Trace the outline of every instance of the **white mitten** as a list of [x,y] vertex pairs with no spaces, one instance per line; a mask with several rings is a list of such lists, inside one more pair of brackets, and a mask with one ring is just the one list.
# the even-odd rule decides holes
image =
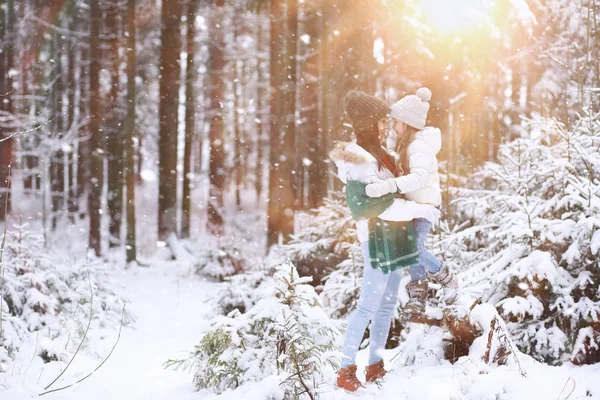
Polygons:
[[365,188],[367,196],[374,198],[381,197],[389,193],[393,193],[397,191],[397,187],[393,178],[388,178],[390,179],[369,184]]

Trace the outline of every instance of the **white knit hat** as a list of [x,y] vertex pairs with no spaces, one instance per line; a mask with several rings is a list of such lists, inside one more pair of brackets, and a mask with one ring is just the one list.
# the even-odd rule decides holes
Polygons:
[[431,98],[432,94],[428,88],[421,88],[417,90],[416,95],[410,95],[406,96],[392,105],[390,116],[394,119],[405,123],[413,127],[421,130],[424,129],[428,111],[430,106],[428,102]]

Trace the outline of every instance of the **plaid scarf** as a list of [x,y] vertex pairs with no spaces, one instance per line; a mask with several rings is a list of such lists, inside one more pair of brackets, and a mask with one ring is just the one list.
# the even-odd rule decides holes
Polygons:
[[393,202],[396,195],[390,194],[377,198],[371,198],[367,196],[365,190],[366,184],[356,181],[348,181],[346,188],[346,199],[354,220],[369,219],[369,237],[368,241],[369,253],[372,267],[386,273],[418,263],[418,251],[416,245],[414,227],[412,221],[385,221],[376,217],[387,209]]

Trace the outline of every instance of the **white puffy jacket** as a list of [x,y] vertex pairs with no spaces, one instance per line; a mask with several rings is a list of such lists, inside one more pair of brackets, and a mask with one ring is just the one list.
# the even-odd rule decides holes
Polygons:
[[[355,143],[345,143],[341,142],[336,145],[335,149],[330,152],[330,156],[338,168],[338,177],[345,183],[350,180],[354,180],[366,183],[371,183],[394,177],[392,173],[386,169],[380,171],[376,160],[371,154]],[[381,214],[379,216],[380,219],[391,221],[409,221],[416,218],[424,218],[430,221],[434,224],[438,221],[440,214],[439,210],[433,206],[428,204],[419,204],[413,201],[402,199],[395,199],[393,204]],[[359,241],[363,242],[368,240],[368,220],[357,221],[357,230]]]
[[436,157],[441,148],[441,133],[438,128],[426,127],[425,129],[416,133],[413,141],[408,147],[407,151],[409,158],[410,173],[395,179],[396,185],[401,193],[405,194],[405,197],[418,203],[429,204],[436,206],[441,205],[440,177],[438,171],[438,163]]

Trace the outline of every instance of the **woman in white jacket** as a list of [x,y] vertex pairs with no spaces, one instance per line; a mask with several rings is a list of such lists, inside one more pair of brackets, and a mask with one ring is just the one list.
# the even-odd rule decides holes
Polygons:
[[[382,377],[386,373],[381,355],[388,337],[390,326],[397,300],[402,271],[396,270],[387,274],[378,269],[373,268],[370,262],[368,246],[368,220],[357,221],[357,231],[365,262],[363,279],[357,307],[349,318],[344,340],[342,365],[337,377],[337,386],[350,391],[355,391],[362,386],[356,375],[355,357],[367,326],[370,322],[369,364],[366,369],[366,381],[372,382]],[[345,183],[350,180],[371,183],[393,179],[397,170],[394,159],[381,147],[380,139],[388,129],[389,106],[380,99],[352,90],[345,99],[345,110],[353,126],[357,138],[356,143],[339,143],[330,155],[337,165],[339,178]],[[434,223],[439,219],[439,211],[434,206],[403,199],[395,199],[393,204],[377,217],[389,221],[409,221],[418,218]]]
[[[440,181],[436,156],[441,148],[441,131],[437,128],[425,126],[431,92],[428,88],[420,88],[415,95],[408,95],[392,105],[390,115],[394,121],[393,128],[398,137],[396,151],[399,157],[397,166],[399,177],[389,178],[366,186],[366,194],[371,197],[379,197],[389,193],[400,192],[406,199],[439,208],[441,203]],[[458,296],[458,287],[457,282],[449,268],[423,247],[432,225],[430,220],[416,217],[413,220],[419,254],[419,263],[410,267],[411,281],[408,285],[410,300],[405,309],[410,313],[424,313],[428,286],[426,274],[434,281],[440,283],[444,290],[443,300],[448,304],[455,302]]]

